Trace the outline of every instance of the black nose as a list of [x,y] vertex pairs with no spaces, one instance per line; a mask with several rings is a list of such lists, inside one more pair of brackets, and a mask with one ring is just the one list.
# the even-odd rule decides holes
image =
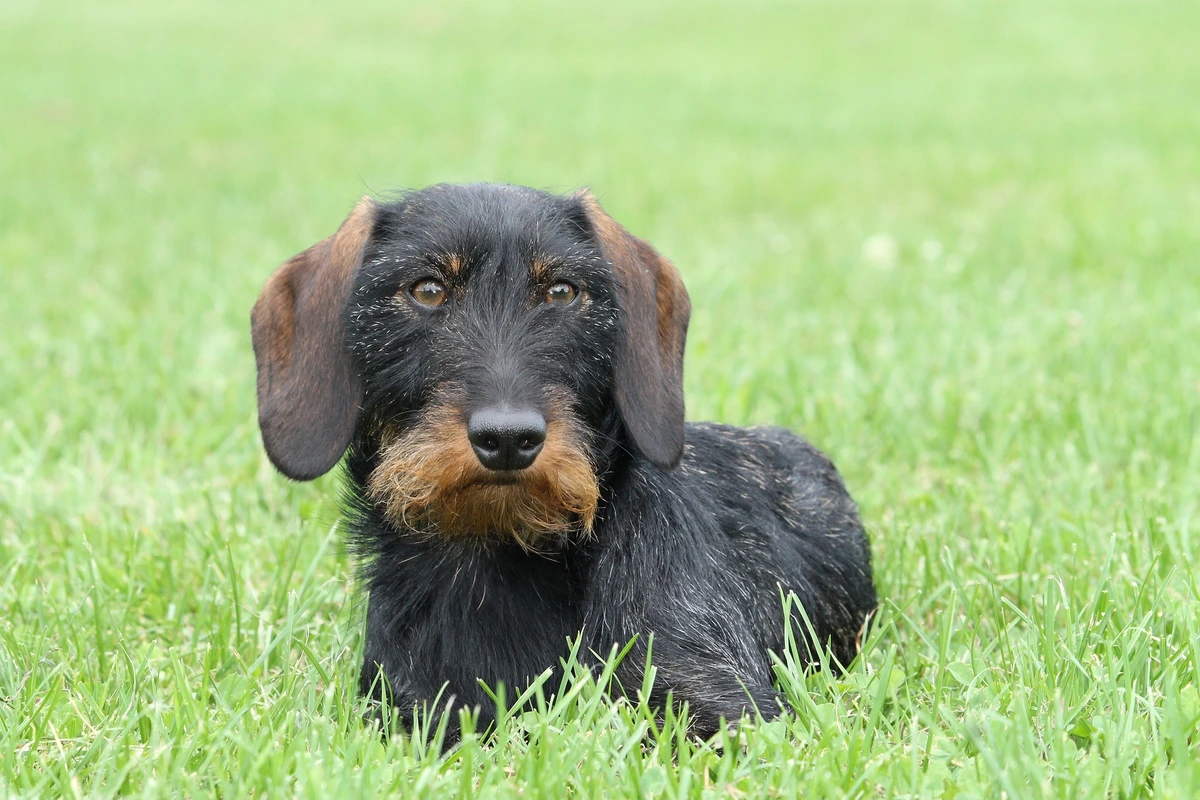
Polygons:
[[519,470],[527,468],[533,463],[543,447],[546,435],[546,422],[541,414],[532,410],[509,411],[492,408],[474,412],[468,422],[468,437],[477,456],[484,466],[492,470]]

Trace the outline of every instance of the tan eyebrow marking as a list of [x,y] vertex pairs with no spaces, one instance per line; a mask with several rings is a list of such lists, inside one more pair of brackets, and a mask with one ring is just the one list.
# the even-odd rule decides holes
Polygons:
[[541,255],[535,255],[531,263],[531,274],[535,281],[545,280],[555,265],[555,262]]
[[439,263],[446,271],[449,276],[458,276],[462,271],[465,264],[465,260],[460,254],[454,253],[447,253],[438,258]]

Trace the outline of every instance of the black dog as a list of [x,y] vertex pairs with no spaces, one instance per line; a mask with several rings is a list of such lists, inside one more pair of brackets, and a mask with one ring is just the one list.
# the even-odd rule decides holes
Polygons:
[[849,664],[876,604],[868,545],[855,508],[831,461],[789,431],[684,423],[682,368],[690,302],[676,269],[644,242],[627,233],[586,193],[564,198],[517,186],[434,186],[387,204],[363,199],[335,234],[285,263],[268,281],[252,313],[260,424],[267,453],[283,474],[302,481],[324,474],[348,451],[346,492],[369,599],[362,691],[383,685],[393,704],[405,711],[443,694],[488,716],[489,701],[479,682],[519,689],[566,654],[568,638],[582,635],[585,649],[606,654],[614,643],[640,642],[617,673],[623,686],[640,687],[647,635],[654,634],[653,659],[659,672],[651,702],[689,703],[693,731],[705,736],[753,707],[771,717],[780,711],[768,652],[783,650],[782,592],[795,592],[816,634],[804,638],[810,664],[822,647]]

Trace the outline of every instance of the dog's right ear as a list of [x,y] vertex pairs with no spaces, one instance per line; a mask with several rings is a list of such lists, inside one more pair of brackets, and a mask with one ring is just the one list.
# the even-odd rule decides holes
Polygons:
[[332,469],[344,452],[354,431],[364,392],[344,345],[344,312],[377,217],[378,205],[365,196],[335,234],[288,260],[270,276],[251,313],[252,338],[257,367],[257,396],[260,428],[265,449],[273,464],[285,475],[296,480],[311,480]]

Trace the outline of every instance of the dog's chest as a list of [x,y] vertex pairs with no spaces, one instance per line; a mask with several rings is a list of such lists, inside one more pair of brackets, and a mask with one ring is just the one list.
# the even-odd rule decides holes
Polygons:
[[582,623],[582,585],[572,564],[518,552],[466,549],[451,556],[433,551],[415,555],[389,574],[378,574],[372,587],[368,631],[368,649],[392,650],[393,663],[409,665],[411,681],[435,688],[448,681],[452,692],[470,693],[480,679],[492,686],[501,681],[510,686],[522,685],[548,667],[554,667],[566,652],[567,638],[578,634]]

